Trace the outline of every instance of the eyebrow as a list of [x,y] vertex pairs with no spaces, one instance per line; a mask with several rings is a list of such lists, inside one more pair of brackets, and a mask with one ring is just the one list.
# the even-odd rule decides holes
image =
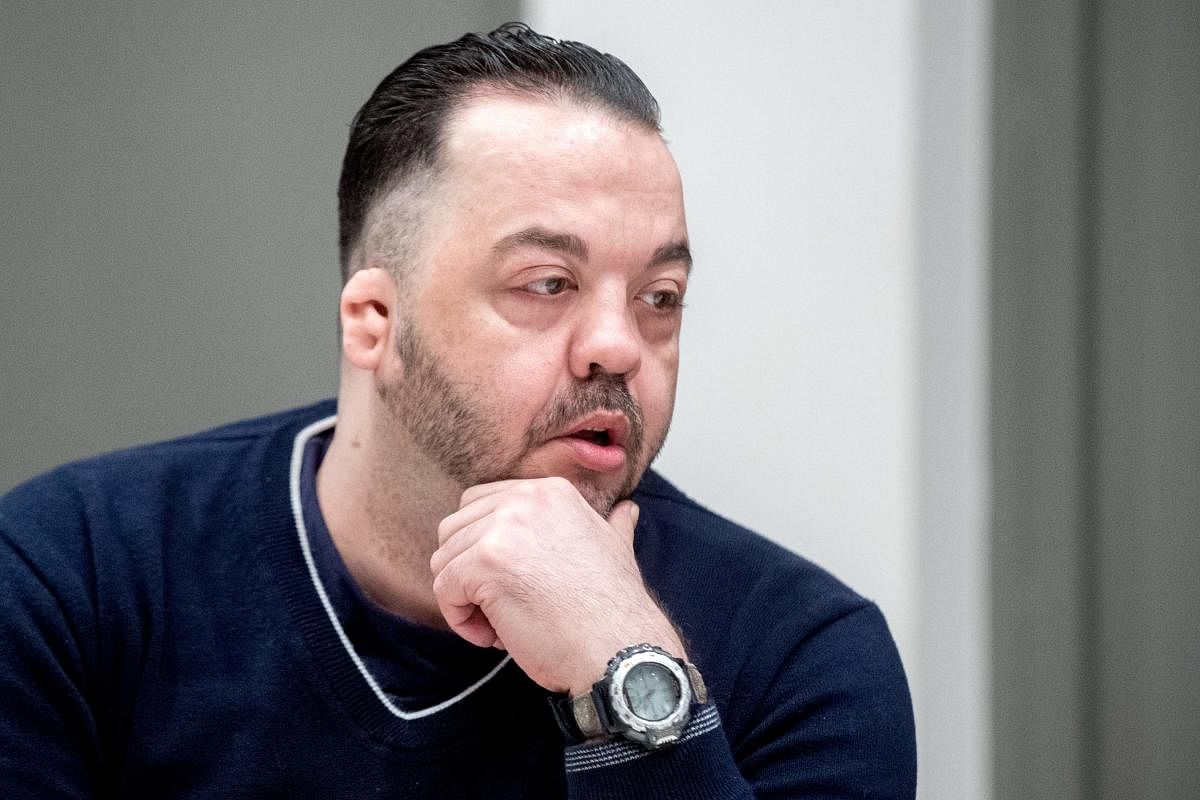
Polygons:
[[[570,233],[553,231],[539,226],[533,226],[503,237],[493,246],[493,252],[499,256],[526,246],[567,254],[581,261],[588,261],[588,245],[579,236]],[[657,247],[647,267],[653,267],[675,262],[682,262],[689,273],[692,267],[692,258],[687,240],[677,240]]]
[[652,267],[675,262],[682,262],[690,275],[693,263],[688,243],[685,239],[661,245],[655,252],[648,266]]
[[588,260],[588,249],[586,243],[579,237],[573,234],[556,232],[540,227],[534,226],[506,236],[497,242],[493,249],[496,254],[504,254],[523,247],[534,247],[546,250],[560,252],[572,256],[581,261]]

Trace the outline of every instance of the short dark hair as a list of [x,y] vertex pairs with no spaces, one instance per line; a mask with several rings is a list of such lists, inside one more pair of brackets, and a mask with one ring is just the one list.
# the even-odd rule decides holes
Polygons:
[[339,183],[339,249],[343,283],[357,267],[351,263],[373,204],[403,182],[437,166],[445,121],[458,100],[482,88],[493,88],[599,106],[627,120],[661,133],[658,103],[637,75],[619,59],[578,42],[557,40],[537,33],[522,23],[508,23],[485,35],[468,34],[455,41],[422,49],[386,76],[354,118]]

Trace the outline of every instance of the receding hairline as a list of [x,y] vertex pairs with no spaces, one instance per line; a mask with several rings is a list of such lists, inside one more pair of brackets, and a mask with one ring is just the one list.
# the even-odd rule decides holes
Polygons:
[[[398,220],[409,230],[392,232],[410,240],[406,244],[394,243],[406,248],[408,257],[412,256],[416,237],[431,207],[428,202],[430,192],[442,184],[450,166],[445,157],[445,144],[448,132],[471,106],[494,99],[508,99],[552,106],[569,107],[600,114],[611,122],[657,136],[665,142],[660,128],[600,98],[559,86],[532,82],[528,85],[509,80],[500,81],[480,80],[465,88],[453,97],[438,129],[432,161],[416,164],[391,176],[369,202],[358,239],[351,252],[351,274],[366,266],[368,261],[366,249],[370,246],[373,233],[381,223],[379,215],[386,207],[410,218]],[[400,273],[410,271],[410,265],[390,265],[389,271],[399,280]]]
[[583,110],[600,112],[614,121],[626,123],[633,127],[661,135],[661,127],[657,122],[653,123],[602,97],[568,86],[531,80],[527,82],[510,78],[502,80],[481,79],[465,87],[452,98],[441,127],[443,132],[465,108],[473,103],[490,99],[509,99],[563,106],[573,106]]

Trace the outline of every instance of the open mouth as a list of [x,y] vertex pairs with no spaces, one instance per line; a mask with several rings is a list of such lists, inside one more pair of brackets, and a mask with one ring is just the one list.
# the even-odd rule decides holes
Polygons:
[[612,437],[608,429],[599,429],[589,428],[575,431],[568,435],[572,438],[577,438],[602,446],[607,446],[612,443]]
[[601,410],[580,419],[556,437],[558,441],[568,444],[571,456],[579,467],[598,472],[612,472],[620,469],[627,464],[628,455],[626,451],[630,434],[630,422],[622,413],[613,411]]

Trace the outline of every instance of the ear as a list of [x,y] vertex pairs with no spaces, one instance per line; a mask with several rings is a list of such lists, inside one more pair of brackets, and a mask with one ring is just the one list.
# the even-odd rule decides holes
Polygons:
[[374,372],[382,365],[391,346],[391,330],[396,318],[397,293],[394,279],[385,269],[372,267],[359,270],[352,275],[342,290],[339,307],[340,320],[342,329],[342,351],[348,362],[359,369]]

